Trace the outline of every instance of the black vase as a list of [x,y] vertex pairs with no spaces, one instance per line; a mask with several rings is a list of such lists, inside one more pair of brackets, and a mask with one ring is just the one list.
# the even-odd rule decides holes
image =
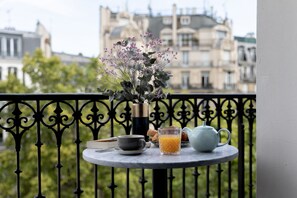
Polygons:
[[134,103],[132,107],[132,134],[144,135],[146,141],[149,141],[149,137],[147,136],[147,132],[149,128],[149,107],[148,103]]

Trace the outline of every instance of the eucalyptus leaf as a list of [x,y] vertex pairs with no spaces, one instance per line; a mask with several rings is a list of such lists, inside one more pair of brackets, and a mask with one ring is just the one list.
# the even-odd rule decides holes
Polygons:
[[148,86],[148,90],[149,92],[153,92],[154,88],[154,86],[150,84]]
[[151,60],[150,58],[150,63],[153,64],[155,63],[156,59],[157,58],[152,58]]
[[[174,58],[176,57],[176,53],[167,49],[165,50],[161,44],[160,40],[158,38],[154,38],[151,33],[145,33],[144,35],[140,35],[142,43],[140,49],[135,37],[131,37],[125,40],[116,43],[111,50],[106,50],[106,55],[101,59],[104,65],[109,66],[104,70],[108,76],[112,76],[115,78],[108,83],[113,85],[111,90],[120,90],[118,91],[112,91],[108,90],[104,93],[109,96],[111,100],[126,100],[136,102],[152,101],[155,97],[159,97],[163,96],[162,88],[166,87],[167,83],[171,76],[163,70],[165,65],[168,64],[169,57]],[[156,52],[155,49],[159,49]]]
[[157,53],[155,51],[153,52],[148,52],[148,55],[151,55]]
[[162,87],[166,87],[166,84],[165,84],[161,81],[157,79],[156,79],[152,82],[154,82],[154,86],[157,88]]

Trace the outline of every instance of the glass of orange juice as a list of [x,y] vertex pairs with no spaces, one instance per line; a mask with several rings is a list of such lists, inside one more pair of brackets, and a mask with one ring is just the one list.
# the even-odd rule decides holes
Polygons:
[[172,127],[160,128],[158,129],[159,143],[159,148],[162,155],[173,155],[180,154],[181,146],[181,129],[182,128],[170,126]]

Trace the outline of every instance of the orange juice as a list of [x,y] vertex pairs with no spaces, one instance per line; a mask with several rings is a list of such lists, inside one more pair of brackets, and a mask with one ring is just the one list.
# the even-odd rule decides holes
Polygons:
[[162,154],[178,154],[180,152],[181,146],[181,139],[180,135],[162,135],[160,136],[159,137],[159,147]]

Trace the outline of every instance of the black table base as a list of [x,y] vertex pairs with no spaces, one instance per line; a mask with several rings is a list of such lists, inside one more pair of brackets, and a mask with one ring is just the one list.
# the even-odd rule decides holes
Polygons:
[[153,198],[167,198],[167,169],[153,169],[152,173],[153,175],[153,194]]

